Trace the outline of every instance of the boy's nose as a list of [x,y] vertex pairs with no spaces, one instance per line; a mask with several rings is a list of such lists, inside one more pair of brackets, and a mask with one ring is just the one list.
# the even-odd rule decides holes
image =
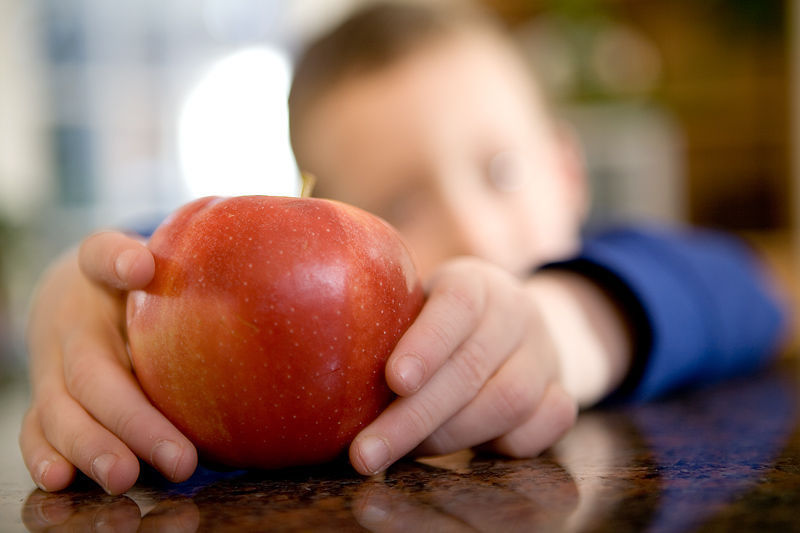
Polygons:
[[497,213],[492,213],[486,204],[478,199],[459,194],[455,194],[442,200],[442,210],[443,218],[441,227],[443,247],[447,252],[448,257],[468,255],[482,258],[494,262],[498,260],[497,256],[498,244],[502,241],[503,237],[498,227]]

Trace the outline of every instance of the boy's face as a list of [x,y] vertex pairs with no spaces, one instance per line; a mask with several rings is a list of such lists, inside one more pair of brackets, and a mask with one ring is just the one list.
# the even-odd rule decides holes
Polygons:
[[422,276],[426,276],[443,261],[458,255],[476,255],[519,275],[542,263],[568,256],[577,246],[580,221],[585,210],[583,178],[575,153],[554,131],[535,95],[531,80],[512,52],[491,37],[473,34],[470,38],[452,37],[425,46],[392,65],[364,75],[350,77],[333,88],[308,111],[296,145],[300,167],[318,177],[321,195],[357,205],[386,219],[399,230],[417,258]]

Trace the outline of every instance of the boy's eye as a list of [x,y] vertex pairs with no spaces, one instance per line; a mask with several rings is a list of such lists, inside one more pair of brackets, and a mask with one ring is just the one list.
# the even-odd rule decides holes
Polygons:
[[512,192],[517,191],[525,186],[530,177],[526,167],[523,154],[515,150],[504,150],[494,154],[489,160],[487,168],[487,178],[490,185],[497,190],[501,192]]
[[424,208],[426,201],[424,191],[419,188],[410,188],[400,193],[396,194],[379,209],[377,210],[379,215],[393,225],[398,227],[402,227],[408,222],[414,220]]

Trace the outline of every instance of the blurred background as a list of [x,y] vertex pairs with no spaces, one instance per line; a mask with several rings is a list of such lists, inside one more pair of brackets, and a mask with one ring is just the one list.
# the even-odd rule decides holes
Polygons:
[[[191,198],[202,195],[248,193],[297,194],[297,174],[288,143],[285,103],[294,56],[307,39],[366,0],[0,0],[0,380],[21,374],[24,365],[23,330],[30,293],[47,262],[97,227],[144,227]],[[774,255],[779,268],[791,277],[790,258],[800,206],[797,142],[800,48],[794,36],[800,16],[792,0],[482,0],[486,7],[506,21],[583,142],[591,174],[595,222],[647,218],[709,226],[740,233]]]

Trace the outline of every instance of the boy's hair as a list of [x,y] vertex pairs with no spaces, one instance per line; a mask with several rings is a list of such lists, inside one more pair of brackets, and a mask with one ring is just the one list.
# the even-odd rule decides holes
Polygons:
[[383,2],[370,5],[356,12],[330,31],[313,41],[297,59],[288,102],[291,142],[297,152],[299,125],[308,109],[332,88],[350,76],[367,74],[392,64],[421,47],[444,37],[451,36],[466,29],[500,34],[499,26],[494,19],[473,7],[432,5],[419,3],[392,3]]

